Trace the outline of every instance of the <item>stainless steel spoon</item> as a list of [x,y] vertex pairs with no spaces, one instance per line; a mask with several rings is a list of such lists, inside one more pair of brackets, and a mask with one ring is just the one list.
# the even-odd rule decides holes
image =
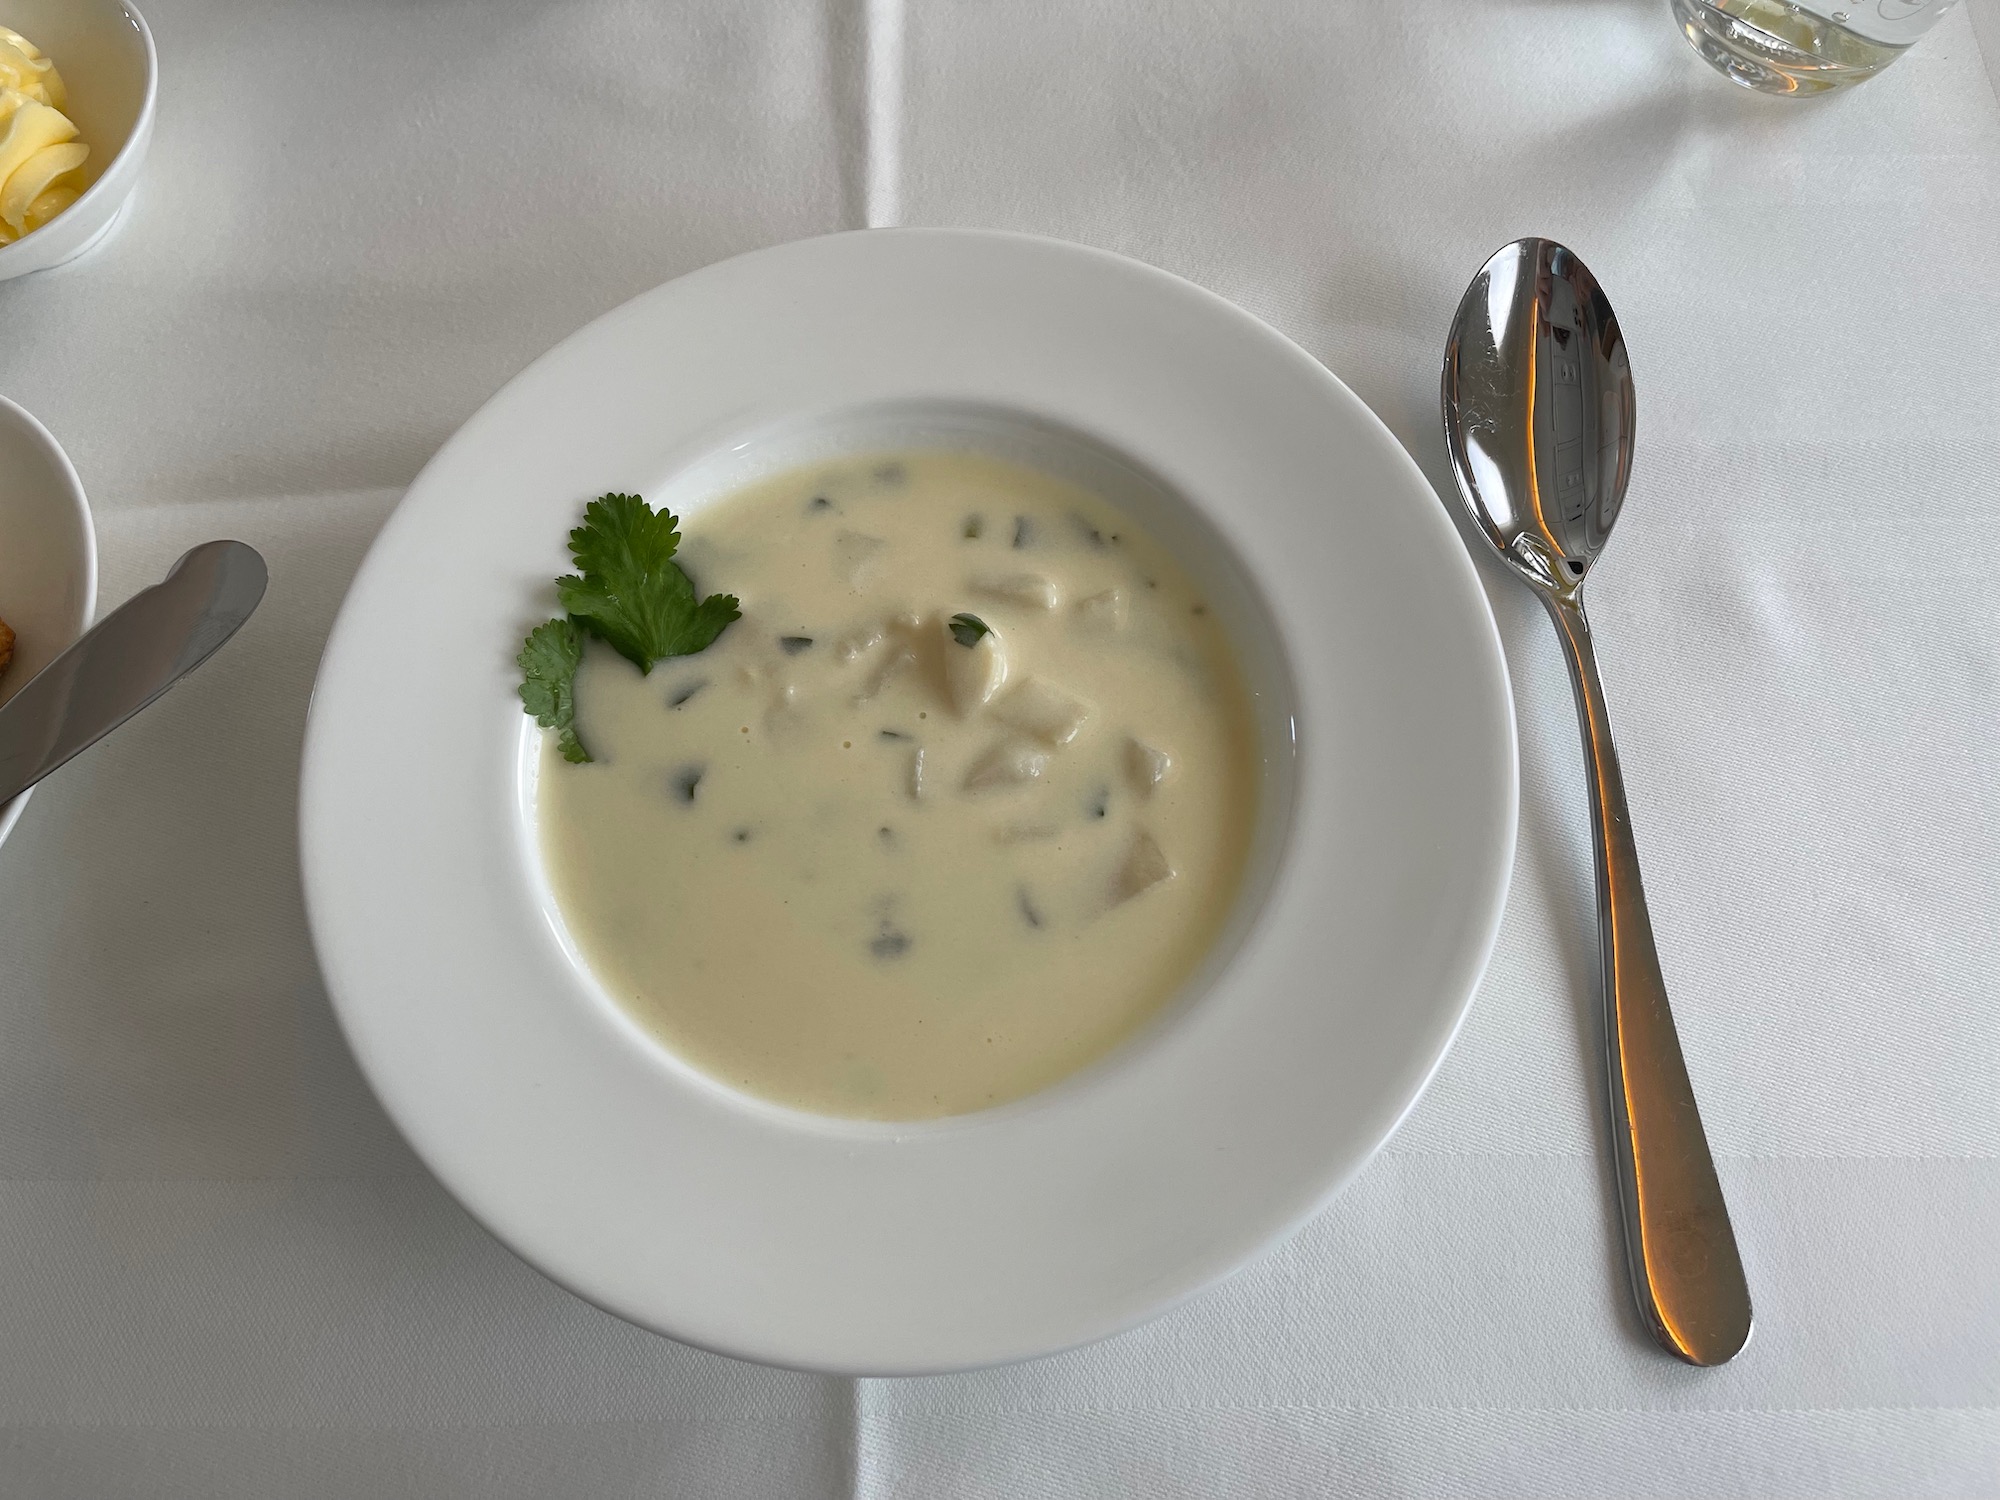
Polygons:
[[1579,591],[1606,541],[1628,485],[1633,448],[1634,396],[1627,355],[1614,313],[1594,278],[1570,250],[1551,241],[1530,238],[1505,246],[1476,275],[1459,306],[1446,347],[1442,387],[1444,426],[1459,491],[1469,514],[1501,558],[1543,600],[1563,642],[1578,703],[1589,764],[1614,1157],[1633,1292],[1652,1333],[1666,1350],[1696,1365],[1720,1365],[1740,1351],[1752,1330],[1752,1309],[1741,1261],[1685,1067],[1654,945],[1616,750]]
[[257,551],[237,541],[212,541],[193,548],[178,560],[164,581],[140,593],[105,618],[30,680],[0,710],[0,804],[19,794],[127,720],[208,659],[249,618],[263,596],[267,580],[266,566]]

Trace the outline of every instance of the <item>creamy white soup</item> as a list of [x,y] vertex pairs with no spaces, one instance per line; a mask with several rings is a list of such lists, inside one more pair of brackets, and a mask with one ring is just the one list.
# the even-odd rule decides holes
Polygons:
[[729,1085],[793,1107],[840,1116],[909,1120],[979,1110],[1035,1091],[1102,1056],[1153,1016],[1202,960],[1227,916],[1242,876],[1260,783],[1247,694],[1230,644],[1198,587],[1165,549],[1099,496],[1047,474],[974,453],[924,449],[862,456],[777,474],[686,518],[679,559],[699,590],[735,593],[743,614],[703,653],[663,661],[648,675],[594,643],[576,677],[577,725],[594,761],[571,765],[545,747],[536,795],[544,861],[567,929],[601,984],[670,1050]]

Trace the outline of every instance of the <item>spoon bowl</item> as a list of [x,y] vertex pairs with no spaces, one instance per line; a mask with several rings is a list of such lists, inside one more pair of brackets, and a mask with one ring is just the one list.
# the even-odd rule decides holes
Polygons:
[[1573,594],[1607,541],[1626,492],[1633,457],[1635,404],[1629,359],[1614,311],[1595,278],[1571,250],[1550,240],[1532,238],[1513,242],[1493,255],[1469,285],[1455,317],[1445,354],[1443,390],[1447,439],[1457,484],[1474,521],[1502,559],[1537,587]]

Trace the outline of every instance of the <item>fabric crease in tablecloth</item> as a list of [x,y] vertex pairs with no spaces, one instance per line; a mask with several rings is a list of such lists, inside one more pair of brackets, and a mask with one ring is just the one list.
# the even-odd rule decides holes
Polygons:
[[[165,71],[157,143],[129,223],[89,261],[0,287],[0,388],[46,420],[76,460],[98,514],[109,607],[203,537],[240,535],[271,559],[268,604],[214,664],[44,786],[0,860],[0,1496],[1997,1495],[2000,1485],[2000,616],[1999,0],[1969,0],[1893,70],[1844,98],[1792,103],[1734,92],[1686,53],[1660,0],[843,0],[659,5],[637,0],[146,0]],[[1731,1368],[1694,1372],[1653,1352],[1628,1305],[1601,1152],[1589,859],[1579,747],[1557,647],[1533,602],[1486,567],[1522,721],[1522,830],[1509,912],[1480,998],[1435,1084],[1379,1159],[1324,1216],[1243,1274],[1144,1330],[1046,1362],[935,1380],[841,1382],[739,1365],[627,1327],[558,1290],[483,1234],[420,1167],[376,1106],[339,1039],[306,940],[296,872],[294,775],[313,668],[347,579],[416,468],[505,378],[580,323],[664,279],[757,244],[887,223],[988,225],[1057,235],[1140,256],[1233,298],[1295,338],[1368,399],[1442,487],[1435,369],[1462,285],[1494,245],[1529,231],[1566,239],[1605,281],[1624,322],[1639,385],[1640,457],[1624,518],[1590,592],[1668,979],[1759,1305],[1757,1337]]]

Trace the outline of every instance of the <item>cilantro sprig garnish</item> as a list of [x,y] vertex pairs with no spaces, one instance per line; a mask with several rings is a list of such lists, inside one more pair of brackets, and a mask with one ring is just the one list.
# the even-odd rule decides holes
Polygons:
[[735,596],[716,594],[697,600],[693,585],[674,559],[680,540],[677,519],[667,510],[656,511],[637,495],[609,493],[587,505],[584,524],[570,532],[569,547],[577,573],[556,579],[557,595],[567,615],[545,622],[529,634],[516,660],[524,676],[519,692],[524,708],[541,726],[557,730],[559,749],[567,761],[581,763],[592,758],[576,733],[574,679],[586,635],[596,636],[647,674],[659,659],[695,654],[707,648],[741,612]]
[[728,624],[739,617],[739,601],[730,595],[712,595],[698,603],[691,583],[674,559],[680,539],[677,520],[669,511],[656,512],[638,496],[613,493],[587,505],[585,524],[570,532],[570,550],[579,574],[557,579],[558,596],[568,614],[647,674],[658,659],[695,654],[708,647]]

